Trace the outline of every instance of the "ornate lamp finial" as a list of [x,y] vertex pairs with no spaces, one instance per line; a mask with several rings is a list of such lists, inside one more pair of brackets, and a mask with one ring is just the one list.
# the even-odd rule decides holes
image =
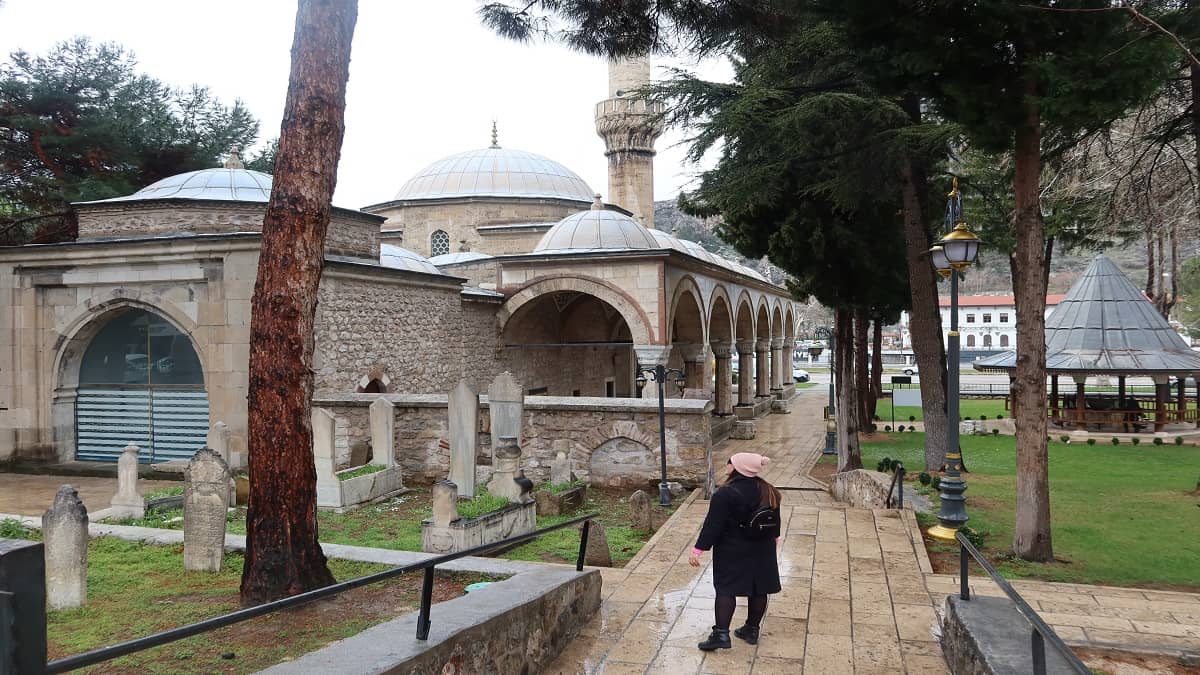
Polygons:
[[498,144],[498,137],[497,122],[494,118],[492,122],[491,141],[491,148],[496,149],[500,147]]

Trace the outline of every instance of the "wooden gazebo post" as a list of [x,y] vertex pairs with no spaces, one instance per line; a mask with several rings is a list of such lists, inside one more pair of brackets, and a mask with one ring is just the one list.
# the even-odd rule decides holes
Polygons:
[[1169,389],[1169,385],[1166,375],[1156,375],[1153,377],[1155,384],[1155,397],[1156,407],[1154,428],[1155,432],[1163,431],[1166,422],[1167,414],[1167,402]]
[[1058,376],[1056,373],[1051,375],[1051,393],[1050,397],[1051,419],[1055,420],[1059,419],[1059,401],[1058,380]]
[[1076,386],[1076,412],[1077,424],[1076,428],[1082,428],[1086,429],[1085,412],[1085,387],[1087,375],[1077,375],[1073,376]]
[[1177,409],[1174,422],[1179,423],[1186,422],[1187,401],[1185,391],[1187,375],[1182,373],[1178,378],[1178,387],[1176,399],[1177,403]]
[[1125,409],[1126,386],[1126,375],[1123,374],[1118,376],[1118,409],[1123,410]]

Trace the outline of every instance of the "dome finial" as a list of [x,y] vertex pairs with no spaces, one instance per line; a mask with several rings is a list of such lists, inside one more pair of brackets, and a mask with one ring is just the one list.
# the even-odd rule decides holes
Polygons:
[[594,196],[593,202],[591,206],[591,210],[604,210],[604,205],[600,193],[595,193]]
[[239,155],[239,150],[236,148],[231,148],[223,164],[224,168],[229,169],[244,169],[245,167]]
[[498,144],[498,137],[497,122],[494,118],[492,121],[491,140],[491,148],[495,149],[499,149],[500,147]]

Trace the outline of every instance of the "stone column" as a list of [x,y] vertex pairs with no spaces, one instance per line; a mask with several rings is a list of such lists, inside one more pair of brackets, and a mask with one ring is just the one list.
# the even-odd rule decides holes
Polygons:
[[708,350],[705,345],[701,344],[676,345],[680,352],[684,363],[685,375],[685,389],[708,389],[705,379],[706,362]]
[[[635,353],[639,369],[652,369],[659,365],[667,366],[671,347],[667,345],[647,345],[645,346],[634,346]],[[642,398],[657,400],[658,394],[658,384],[654,382],[647,376],[647,384],[642,393]]]
[[732,345],[727,344],[712,344],[711,348],[715,356],[716,363],[715,386],[715,412],[719,415],[728,415],[732,413],[733,402],[732,387]]
[[769,360],[770,356],[770,340],[766,339],[755,341],[756,369],[756,395],[759,397],[767,397],[771,395],[770,364]]
[[755,344],[753,340],[738,340],[736,344],[739,360],[739,370],[738,405],[753,405],[755,376],[752,361]]
[[58,610],[75,608],[84,605],[86,601],[87,555],[88,551],[88,514],[75,489],[69,485],[64,485],[58,491],[51,506],[42,516],[42,528],[45,553],[46,602],[49,608]]
[[782,397],[783,384],[788,378],[784,378],[783,347],[784,340],[781,338],[773,338],[770,343],[771,347],[771,384],[772,394],[778,398]]
[[785,395],[790,396],[795,395],[795,389],[791,371],[794,366],[794,354],[795,344],[793,338],[785,338],[784,341],[783,353],[784,369],[783,379]]

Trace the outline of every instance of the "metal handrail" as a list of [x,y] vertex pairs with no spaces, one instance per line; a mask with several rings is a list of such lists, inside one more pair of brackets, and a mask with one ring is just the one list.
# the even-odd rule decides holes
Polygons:
[[475,555],[527,541],[552,531],[583,523],[576,571],[582,571],[590,523],[598,514],[592,513],[560,523],[495,542],[397,567],[230,613],[64,658],[47,662],[45,673],[62,673],[92,665],[210,631],[263,615],[328,597],[349,590],[402,575],[411,571],[424,570],[423,587],[417,625],[417,640],[427,640],[431,621],[429,615],[432,595],[434,567],[461,558]]
[[1046,675],[1045,643],[1049,642],[1052,647],[1061,654],[1072,670],[1080,675],[1090,675],[1092,671],[1079,659],[1054,631],[1040,617],[1037,613],[970,542],[961,530],[954,535],[960,546],[960,598],[965,601],[970,600],[967,570],[970,558],[974,558],[1003,592],[1007,595],[1021,615],[1030,623],[1032,628],[1031,639],[1032,658],[1034,675]]
[[894,473],[891,485],[890,484],[886,502],[886,508],[892,508],[892,493],[894,489],[897,493],[897,509],[903,509],[903,483],[906,470],[902,462],[897,461],[893,463],[893,469]]

